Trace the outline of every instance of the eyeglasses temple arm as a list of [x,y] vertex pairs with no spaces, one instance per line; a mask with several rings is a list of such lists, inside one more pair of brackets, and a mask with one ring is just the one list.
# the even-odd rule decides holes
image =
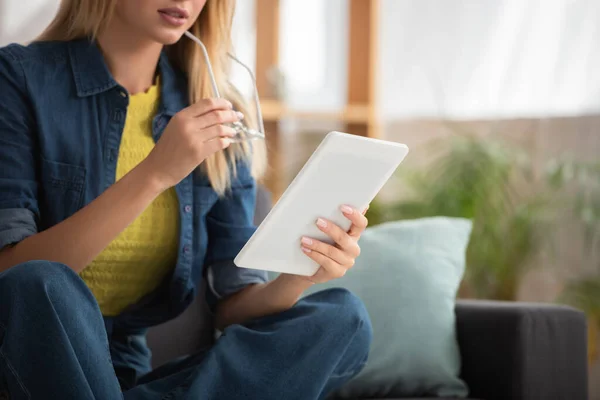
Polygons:
[[257,118],[259,126],[259,131],[264,134],[265,132],[260,101],[257,88],[256,79],[250,67],[249,67],[232,54],[228,52],[228,56],[236,62],[243,68],[247,71],[251,78],[254,89],[253,93],[257,111]]
[[215,97],[219,98],[221,97],[211,64],[207,49],[201,40],[196,37],[188,31],[183,33],[189,38],[198,44],[202,50],[205,61],[208,71],[211,83],[212,89],[214,93]]
[[[251,69],[245,64],[229,52],[228,56],[244,68],[251,77],[254,88],[254,93],[253,93],[257,111],[257,120],[259,127],[259,131],[263,134],[265,132],[260,101],[256,84],[256,79]],[[199,45],[202,50],[214,94],[217,98],[221,97],[211,64],[207,49],[201,40],[188,31],[183,33],[189,38]]]

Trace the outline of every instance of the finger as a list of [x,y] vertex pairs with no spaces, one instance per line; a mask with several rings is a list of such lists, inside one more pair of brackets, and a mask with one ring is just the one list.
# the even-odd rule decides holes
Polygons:
[[353,224],[354,225],[351,225],[348,231],[348,235],[356,240],[360,238],[365,229],[363,228],[361,228]]
[[205,114],[212,111],[217,110],[231,110],[233,107],[232,103],[225,99],[221,98],[209,98],[207,99],[203,99],[189,106],[180,112],[182,114],[188,117],[197,117]]
[[348,235],[354,238],[360,237],[362,233],[366,228],[368,224],[368,221],[366,217],[363,213],[358,212],[358,210],[346,205],[341,206],[341,210],[345,217],[349,219],[353,223],[348,231]]
[[356,250],[356,244],[354,239],[348,235],[348,233],[336,225],[331,222],[321,218],[318,218],[317,223],[317,227],[331,238],[332,238],[339,247],[353,256],[356,256],[352,252]]
[[336,247],[326,243],[307,237],[303,237],[301,240],[302,246],[306,248],[320,253],[331,259],[335,262],[348,269],[354,265],[354,261],[351,256],[340,249]]
[[214,110],[200,116],[196,120],[199,128],[202,129],[210,127],[215,125],[226,124],[237,122],[243,119],[244,115],[240,112],[232,110]]
[[342,266],[334,261],[330,258],[318,252],[309,249],[305,247],[302,247],[302,251],[310,258],[317,262],[326,273],[329,278],[339,278],[345,275],[348,270]]
[[223,125],[217,125],[200,130],[199,135],[200,139],[205,142],[212,140],[216,138],[230,138],[235,137],[237,133],[235,129],[229,126]]
[[370,205],[367,205],[363,211],[362,214],[365,215],[366,215],[366,214],[370,207]]
[[204,158],[219,151],[226,149],[232,143],[231,139],[227,138],[215,138],[204,143],[204,146],[206,153],[204,156]]

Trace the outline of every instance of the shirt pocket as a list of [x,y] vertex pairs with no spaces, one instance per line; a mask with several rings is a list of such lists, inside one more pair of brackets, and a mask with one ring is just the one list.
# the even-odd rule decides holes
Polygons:
[[77,165],[52,161],[42,159],[42,166],[41,176],[42,186],[42,198],[40,202],[40,208],[42,220],[47,223],[48,227],[52,226],[71,216],[81,208],[83,204],[84,194],[86,183],[86,168]]
[[193,172],[196,174],[193,178],[193,203],[196,215],[206,215],[209,210],[214,206],[218,199],[218,195],[213,189],[207,176],[203,173]]

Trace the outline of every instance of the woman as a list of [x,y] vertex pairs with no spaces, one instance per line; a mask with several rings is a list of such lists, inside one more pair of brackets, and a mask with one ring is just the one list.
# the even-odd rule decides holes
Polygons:
[[[227,59],[234,0],[63,0],[58,15],[38,40],[27,46],[11,45],[0,49],[0,91],[3,101],[0,116],[0,391],[13,399],[153,399],[164,398],[225,399],[321,399],[361,370],[366,360],[371,334],[369,321],[361,301],[344,290],[329,290],[298,300],[308,286],[340,277],[352,266],[360,251],[356,241],[368,223],[360,211],[341,207],[354,226],[348,232],[319,219],[319,227],[336,241],[335,247],[307,238],[299,242],[306,254],[322,266],[312,278],[284,275],[268,283],[264,273],[233,267],[232,260],[251,235],[256,183],[265,163],[263,145],[232,143],[233,130],[229,124],[242,120],[244,106],[227,82]],[[203,277],[208,280],[208,301],[222,335],[211,349],[151,372],[150,353],[144,342],[146,328],[176,317],[190,304]],[[224,100],[212,98],[207,71],[197,45],[182,36],[188,30],[206,44]]]

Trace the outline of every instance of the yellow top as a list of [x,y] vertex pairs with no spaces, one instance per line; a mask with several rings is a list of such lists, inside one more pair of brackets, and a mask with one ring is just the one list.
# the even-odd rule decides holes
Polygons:
[[[108,245],[104,250],[80,275],[91,290],[98,302],[103,315],[108,316],[118,315],[125,308],[134,303],[157,287],[169,272],[173,269],[176,262],[179,234],[179,221],[178,202],[174,188],[164,192],[131,224]],[[119,151],[116,172],[116,180],[120,179],[143,160],[150,152],[155,144],[152,135],[152,120],[158,107],[160,94],[158,84],[151,87],[148,91],[131,96]]]

